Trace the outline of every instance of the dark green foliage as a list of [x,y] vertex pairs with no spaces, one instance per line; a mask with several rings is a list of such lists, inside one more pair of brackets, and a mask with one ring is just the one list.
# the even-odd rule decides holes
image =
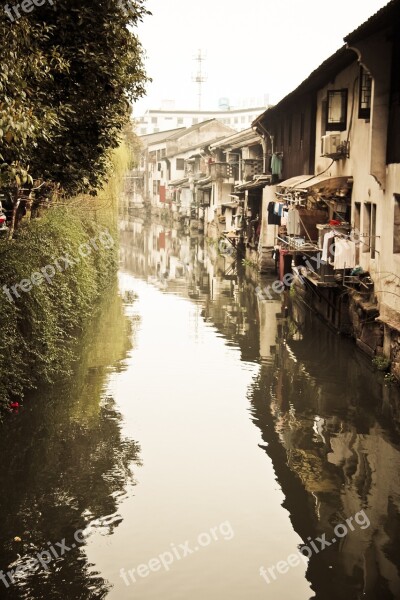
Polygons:
[[[115,233],[111,232],[106,245],[98,241],[87,258],[83,258],[79,250],[92,239],[96,240],[105,227],[93,219],[92,213],[57,206],[42,218],[32,222],[29,227],[22,228],[13,243],[0,242],[1,269],[0,274],[0,305],[2,328],[0,339],[0,408],[7,409],[11,400],[22,397],[25,389],[33,388],[39,382],[51,382],[55,376],[69,371],[72,354],[72,340],[82,328],[87,318],[93,314],[98,299],[110,283],[114,280],[117,263]],[[66,254],[77,263],[56,273],[51,284],[45,281],[28,292],[19,291],[20,297],[11,303],[2,289],[4,285],[11,286],[27,278],[47,265],[54,265],[55,261]],[[65,266],[65,261],[59,261],[60,265]]]
[[386,372],[390,370],[391,362],[387,357],[381,356],[376,356],[372,361],[373,366],[379,371],[381,371]]
[[143,52],[134,30],[135,25],[147,14],[142,0],[57,0],[52,5],[47,2],[12,23],[0,9],[0,184],[18,187],[33,180],[55,182],[67,195],[83,191],[94,193],[107,177],[111,151],[119,145],[121,133],[129,117],[130,103],[144,95],[146,78],[142,60]]

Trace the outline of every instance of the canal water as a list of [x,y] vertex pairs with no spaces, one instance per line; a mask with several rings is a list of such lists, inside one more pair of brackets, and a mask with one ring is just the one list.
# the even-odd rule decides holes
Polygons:
[[[201,238],[124,213],[121,220],[121,265],[118,287],[111,289],[76,350],[77,359],[72,377],[31,395],[20,414],[14,414],[1,429],[0,524],[0,599],[215,600],[400,599],[400,400],[395,388],[387,383],[350,341],[334,335],[292,297],[261,301],[241,262]],[[292,316],[286,319],[288,303],[293,303]]]

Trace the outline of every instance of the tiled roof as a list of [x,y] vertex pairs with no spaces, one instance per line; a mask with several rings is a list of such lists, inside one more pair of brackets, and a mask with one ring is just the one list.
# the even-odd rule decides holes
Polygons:
[[229,113],[232,113],[232,115],[239,113],[244,113],[264,110],[265,106],[254,106],[256,107],[240,108],[221,109],[211,110],[162,110],[150,109],[147,111],[149,115],[210,115],[214,115],[214,119],[216,114],[221,113],[225,116]]
[[222,148],[226,146],[238,147],[238,146],[256,142],[260,140],[258,134],[251,128],[249,128],[240,132],[236,132],[228,136],[224,136],[221,141],[217,140],[216,142],[209,144],[211,145]]
[[214,117],[213,119],[209,119],[198,123],[191,126],[182,131],[181,130],[179,131],[175,134],[170,137],[169,140],[179,139],[181,137],[191,132],[199,129],[206,124],[210,123],[214,121],[218,121]]
[[185,127],[182,127],[160,132],[152,133],[140,136],[138,136],[141,141],[146,145],[150,145],[170,139],[170,137],[186,129]]
[[179,149],[165,157],[163,157],[168,159],[199,149],[205,148],[226,138],[224,134],[223,136],[215,137],[209,140],[205,140],[189,147],[184,147]]
[[311,92],[316,91],[321,88],[334,78],[337,74],[348,66],[357,59],[356,53],[348,48],[344,45],[326,60],[316,69],[293,91],[286,96],[276,105],[268,109],[258,117],[252,124],[253,127],[267,116],[273,116],[283,109],[289,104],[297,99],[301,95]]
[[351,33],[347,35],[344,39],[347,43],[353,43],[363,38],[373,34],[389,26],[394,25],[398,26],[400,18],[400,0],[392,0]]

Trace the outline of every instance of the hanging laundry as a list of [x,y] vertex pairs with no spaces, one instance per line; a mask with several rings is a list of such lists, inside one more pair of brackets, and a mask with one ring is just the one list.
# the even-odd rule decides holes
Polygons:
[[282,157],[275,153],[272,155],[271,162],[271,169],[272,175],[276,175],[280,179],[281,179],[282,173]]
[[335,240],[335,248],[334,269],[343,269],[354,268],[356,265],[356,249],[355,242],[351,241],[347,239],[336,237]]
[[322,261],[327,262],[329,258],[333,259],[333,252],[332,247],[334,244],[334,237],[335,235],[333,231],[330,231],[325,234],[323,241]]
[[301,231],[300,224],[300,217],[299,213],[297,209],[293,207],[291,207],[288,212],[287,223],[287,231],[288,235],[300,235]]
[[275,202],[269,202],[268,207],[268,224],[277,225],[281,226],[281,217],[274,212],[275,210]]

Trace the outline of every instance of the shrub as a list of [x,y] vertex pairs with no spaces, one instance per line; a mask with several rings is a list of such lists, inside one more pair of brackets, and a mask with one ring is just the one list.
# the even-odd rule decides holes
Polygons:
[[372,361],[373,366],[379,371],[381,371],[385,372],[389,371],[391,365],[391,361],[387,358],[382,356],[376,356]]
[[[1,316],[0,355],[0,419],[13,401],[20,400],[27,390],[35,388],[41,383],[52,382],[56,376],[69,373],[73,356],[72,344],[96,309],[96,304],[104,292],[115,280],[118,263],[117,242],[117,200],[121,187],[121,179],[126,169],[129,157],[126,146],[122,145],[114,155],[113,168],[109,181],[97,198],[82,196],[73,199],[66,204],[57,204],[41,217],[20,228],[14,240],[10,243],[0,240],[0,311]],[[61,259],[57,262],[66,268],[57,271],[50,284],[45,281],[26,292],[18,290],[19,296],[10,301],[3,286],[10,288],[48,265],[56,265],[55,261],[68,254],[75,264],[67,267]],[[109,231],[110,244],[98,243],[85,259],[80,253],[81,245],[98,239],[99,233]]]

